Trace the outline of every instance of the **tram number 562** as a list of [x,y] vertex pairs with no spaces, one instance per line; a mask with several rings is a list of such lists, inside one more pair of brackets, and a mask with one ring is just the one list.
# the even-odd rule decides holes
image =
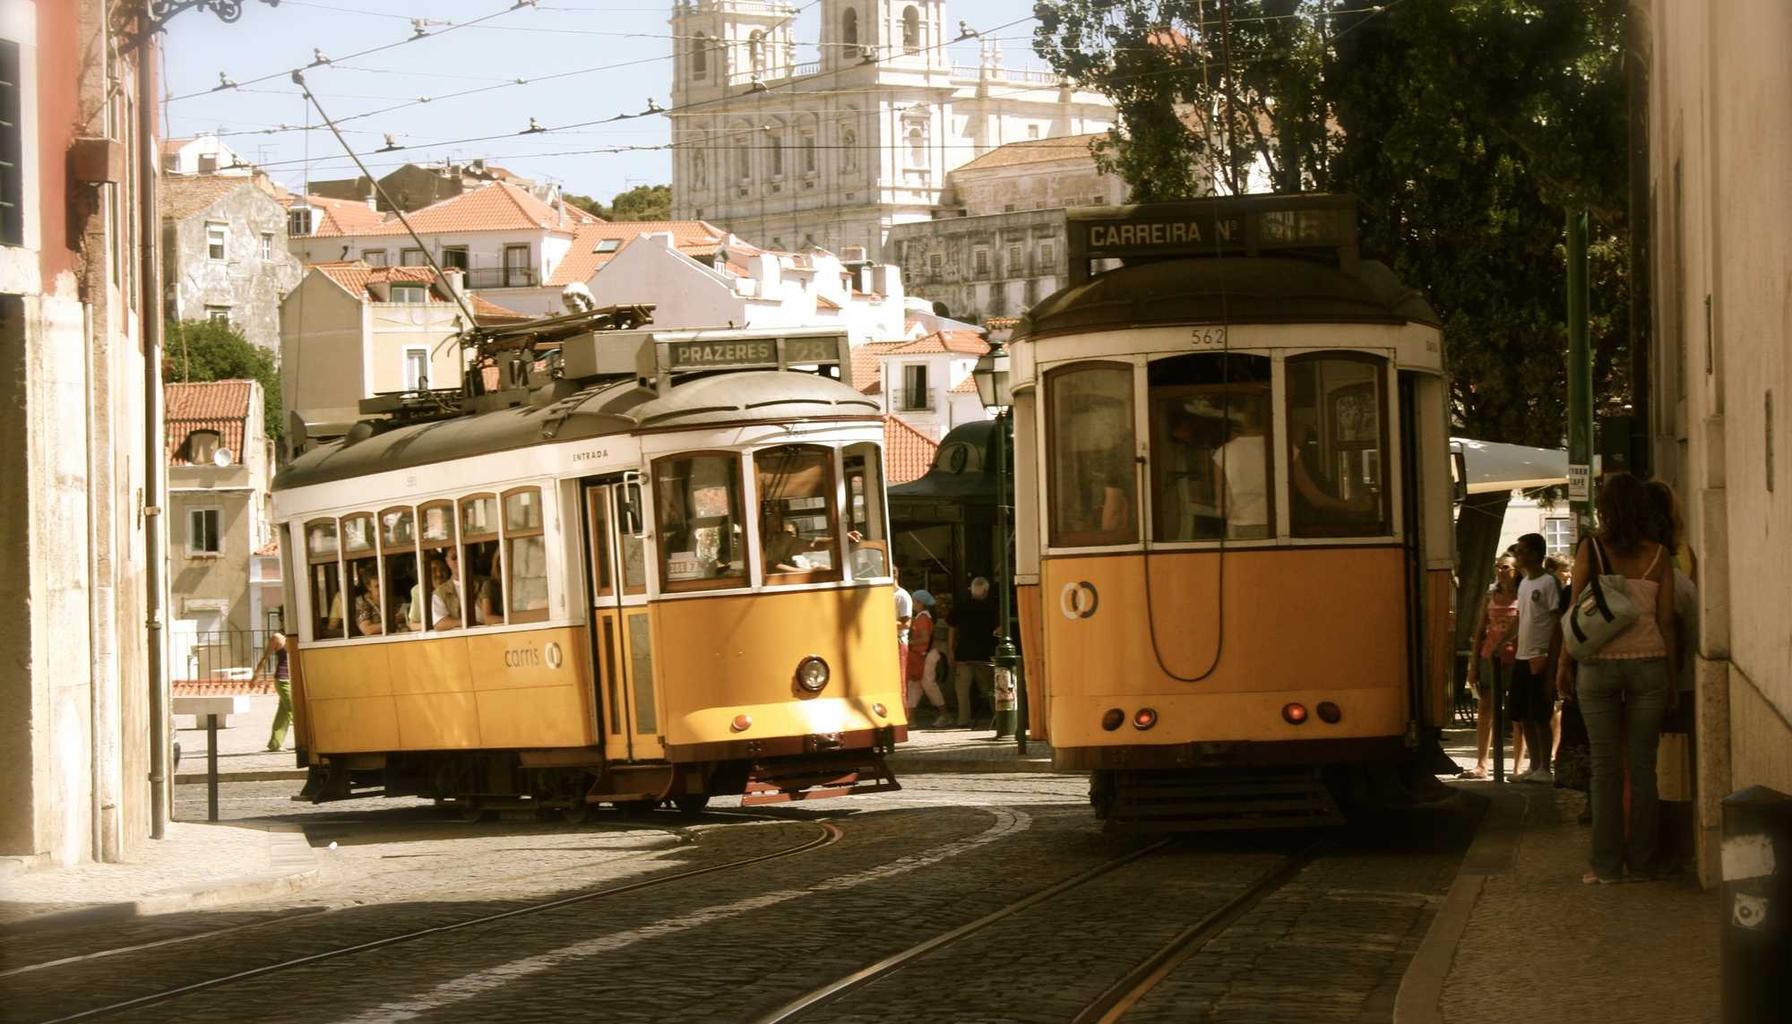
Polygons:
[[1196,348],[1215,348],[1224,347],[1227,342],[1227,326],[1205,326],[1192,328],[1190,334],[1191,344]]

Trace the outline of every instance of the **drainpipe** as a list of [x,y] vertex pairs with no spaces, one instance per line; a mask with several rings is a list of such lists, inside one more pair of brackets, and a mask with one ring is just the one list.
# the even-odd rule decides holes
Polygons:
[[164,642],[162,481],[164,470],[161,370],[162,317],[155,114],[154,36],[146,36],[137,54],[136,73],[138,119],[140,276],[139,318],[144,358],[144,481],[143,496],[145,568],[145,618],[149,711],[151,839],[164,839],[170,810],[169,761],[170,747],[167,684],[164,668]]

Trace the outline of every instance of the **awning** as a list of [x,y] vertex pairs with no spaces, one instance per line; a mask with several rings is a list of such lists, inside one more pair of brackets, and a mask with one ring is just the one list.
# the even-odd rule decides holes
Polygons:
[[1452,450],[1461,450],[1466,471],[1467,492],[1472,494],[1519,489],[1530,489],[1567,483],[1568,456],[1565,450],[1541,448],[1452,437]]

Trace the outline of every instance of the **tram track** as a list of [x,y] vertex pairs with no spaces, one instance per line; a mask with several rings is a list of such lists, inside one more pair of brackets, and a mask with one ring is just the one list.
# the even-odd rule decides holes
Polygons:
[[[668,884],[808,853],[834,845],[844,837],[844,831],[832,822],[799,820],[775,816],[722,812],[730,816],[816,826],[821,833],[804,842],[773,851],[545,900],[498,912],[388,935],[237,971],[63,1015],[42,1019],[36,1024],[54,1024],[93,1019],[159,1003],[262,976],[452,932],[662,886]],[[270,924],[313,921],[326,915],[329,910],[216,930],[189,938],[211,937]],[[62,967],[130,950],[122,948],[58,961]],[[151,948],[170,944],[156,941],[136,948]]]

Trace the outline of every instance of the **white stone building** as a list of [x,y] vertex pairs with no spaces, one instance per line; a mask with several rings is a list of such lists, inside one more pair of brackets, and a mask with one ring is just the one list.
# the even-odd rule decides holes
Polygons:
[[159,144],[163,172],[172,175],[219,175],[235,177],[250,177],[256,169],[216,135],[203,134],[192,137],[161,140]]
[[286,212],[263,179],[219,175],[169,176],[165,178],[159,197],[162,226],[164,306],[167,318],[171,321],[207,319],[227,321],[252,344],[274,351],[279,347],[279,304],[297,283],[303,271],[300,262],[288,249]]
[[777,250],[819,245],[849,259],[879,252],[891,225],[931,219],[942,202],[949,171],[1004,143],[1105,131],[1113,121],[1113,108],[1100,94],[1070,89],[1048,73],[1004,68],[999,45],[984,41],[978,66],[954,66],[946,48],[961,37],[942,0],[819,0],[819,59],[798,64],[792,26],[799,8],[778,0],[680,0],[673,7],[672,31],[680,41],[674,56],[673,109],[673,217],[706,220]]

